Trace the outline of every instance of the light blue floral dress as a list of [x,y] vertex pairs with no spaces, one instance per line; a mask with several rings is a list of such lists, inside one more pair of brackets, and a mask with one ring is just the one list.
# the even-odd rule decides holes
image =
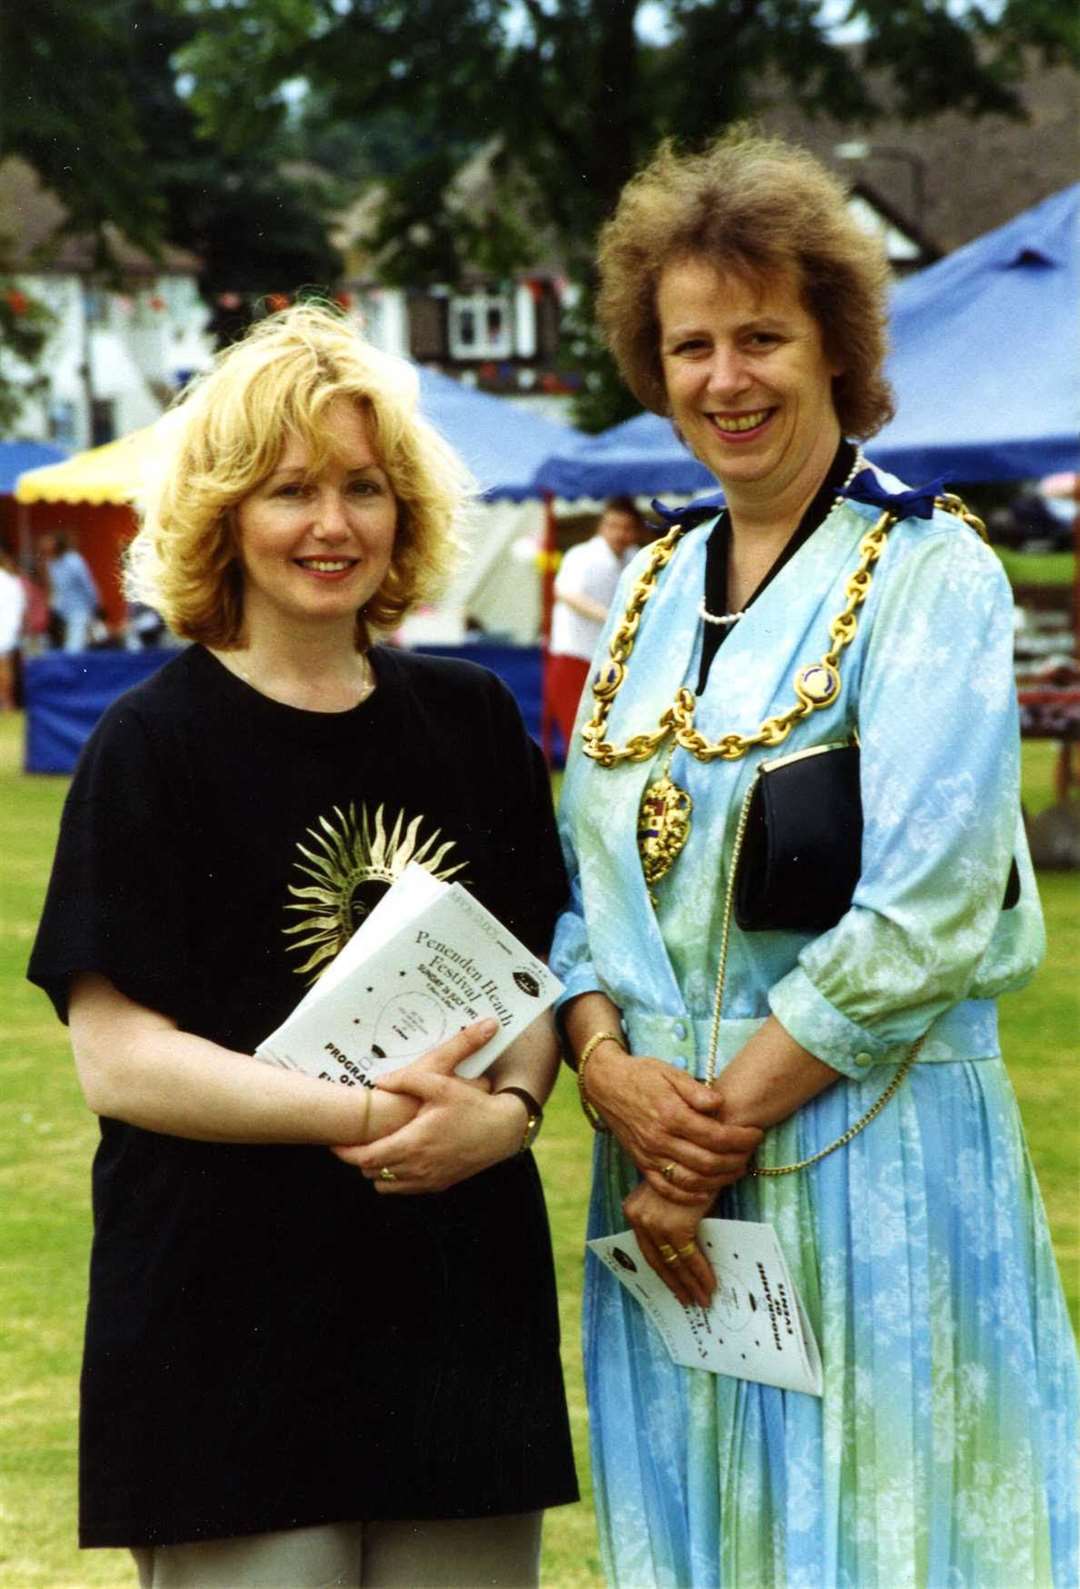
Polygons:
[[[1077,1362],[1046,1223],[998,1040],[995,997],[1027,981],[1044,951],[1040,906],[1019,814],[1019,760],[1010,591],[996,558],[957,517],[939,512],[893,526],[841,670],[840,699],[796,727],[782,751],[860,736],[864,836],[861,877],[851,909],[823,935],[732,932],[718,1061],[726,1063],[770,1010],[802,1045],[842,1073],[840,1081],[767,1135],[760,1162],[785,1164],[828,1145],[870,1106],[916,1037],[929,1033],[917,1063],[881,1115],[845,1148],[795,1176],[741,1181],[718,1212],[775,1226],[823,1350],[823,1399],[673,1366],[640,1307],[590,1255],[587,1261],[584,1337],[595,1487],[605,1573],[621,1589],[832,1589],[1070,1589],[1077,1584]],[[677,751],[671,773],[694,797],[691,837],[651,906],[635,846],[638,801],[663,761],[601,769],[575,751],[565,780],[561,823],[575,893],[557,933],[553,963],[570,996],[601,988],[621,1007],[632,1048],[701,1075],[705,1061],[727,866],[740,802],[761,753],[705,765]],[[715,657],[695,723],[711,739],[731,729],[746,733],[794,703],[792,673],[821,656],[875,508],[852,500],[836,506],[749,609]],[[708,523],[688,532],[645,609],[626,681],[610,712],[609,740],[653,728],[679,686],[697,680]],[[611,1136],[596,1137],[589,1235],[626,1228],[619,1204],[638,1176]],[[1019,904],[1001,910],[1012,856],[1022,879]],[[608,628],[621,612],[641,559],[626,574]]]

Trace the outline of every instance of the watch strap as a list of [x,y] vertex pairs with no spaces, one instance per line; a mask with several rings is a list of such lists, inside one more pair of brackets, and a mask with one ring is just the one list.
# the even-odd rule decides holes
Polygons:
[[531,1147],[539,1133],[543,1119],[543,1110],[533,1096],[521,1087],[510,1085],[498,1089],[495,1095],[510,1094],[518,1098],[525,1107],[527,1114],[526,1124],[519,1152],[525,1152]]

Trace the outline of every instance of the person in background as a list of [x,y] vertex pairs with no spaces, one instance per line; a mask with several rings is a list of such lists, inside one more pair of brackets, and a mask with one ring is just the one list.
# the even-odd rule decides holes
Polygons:
[[531,1145],[558,1065],[552,1020],[535,1021],[475,1084],[453,1074],[496,1024],[476,1022],[373,1087],[339,1087],[253,1058],[410,861],[463,884],[536,954],[544,954],[565,889],[546,768],[506,687],[484,668],[374,643],[449,572],[472,484],[456,456],[419,416],[412,367],[369,346],[339,314],[304,304],[256,325],[183,398],[130,555],[129,590],[192,644],[105,711],[73,780],[30,972],[69,1023],[79,1081],[102,1129],[93,1174],[95,1226],[81,1398],[80,1543],[133,1550],[143,1589],[536,1585],[543,1508],[577,1499],[561,1367],[550,1233]]
[[128,602],[124,635],[124,648],[131,651],[159,648],[166,643],[168,631],[163,621],[154,609],[144,602]]
[[1028,981],[1045,947],[1041,911],[1020,809],[1020,755],[1010,586],[978,523],[936,482],[912,490],[865,462],[859,447],[893,411],[883,372],[889,274],[881,246],[858,228],[838,180],[804,151],[736,127],[699,154],[664,146],[626,188],[601,239],[598,315],[625,379],[644,406],[667,416],[721,485],[726,506],[685,510],[628,574],[600,648],[590,705],[562,785],[561,817],[574,906],[560,921],[551,963],[566,987],[561,1019],[595,1137],[590,1236],[633,1230],[645,1260],[684,1305],[716,1303],[710,1320],[729,1336],[752,1312],[731,1318],[732,1276],[713,1271],[699,1227],[711,1215],[772,1225],[821,1347],[822,1395],[675,1365],[639,1303],[590,1254],[584,1308],[586,1375],[601,1551],[610,1583],[632,1589],[1076,1589],[1078,1406],[1076,1350],[1041,1201],[998,1034],[996,999]]
[[0,548],[0,711],[11,711],[16,705],[16,661],[22,635],[26,606],[26,596],[14,561],[6,549]]
[[86,649],[90,643],[92,623],[100,609],[100,594],[86,560],[68,542],[65,535],[49,533],[42,538],[42,551],[45,558],[49,585],[49,605],[57,646],[67,652],[78,652]]
[[24,557],[17,569],[17,574],[23,589],[26,603],[23,625],[23,638],[22,651],[25,656],[38,656],[49,647],[49,609],[47,579],[41,568],[37,559],[30,555]]
[[565,751],[569,751],[576,714],[599,636],[621,574],[641,542],[643,523],[632,497],[620,496],[607,500],[593,537],[570,548],[563,557],[554,585],[555,596],[546,669],[547,703],[562,735]]

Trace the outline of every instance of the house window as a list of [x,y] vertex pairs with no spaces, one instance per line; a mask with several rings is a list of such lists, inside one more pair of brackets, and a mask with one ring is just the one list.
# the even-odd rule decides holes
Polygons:
[[471,294],[452,297],[449,304],[449,352],[452,359],[475,360],[509,356],[513,351],[513,310],[510,296],[479,292]]
[[110,324],[110,307],[109,294],[97,288],[86,288],[84,292],[84,310],[88,325],[104,328]]
[[54,401],[49,407],[48,423],[49,439],[62,446],[74,449],[76,445],[76,414],[74,402],[66,401]]
[[91,445],[96,447],[107,443],[115,439],[116,431],[115,404],[112,399],[95,399],[91,404]]

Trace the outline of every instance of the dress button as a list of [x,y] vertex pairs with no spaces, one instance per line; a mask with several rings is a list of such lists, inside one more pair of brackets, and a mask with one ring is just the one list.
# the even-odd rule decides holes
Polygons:
[[687,1023],[683,1020],[679,1019],[674,1022],[673,1029],[673,1034],[678,1041],[685,1041],[688,1035],[688,1028]]
[[862,1067],[870,1066],[873,1062],[872,1055],[864,1050],[855,1055],[855,1063]]

